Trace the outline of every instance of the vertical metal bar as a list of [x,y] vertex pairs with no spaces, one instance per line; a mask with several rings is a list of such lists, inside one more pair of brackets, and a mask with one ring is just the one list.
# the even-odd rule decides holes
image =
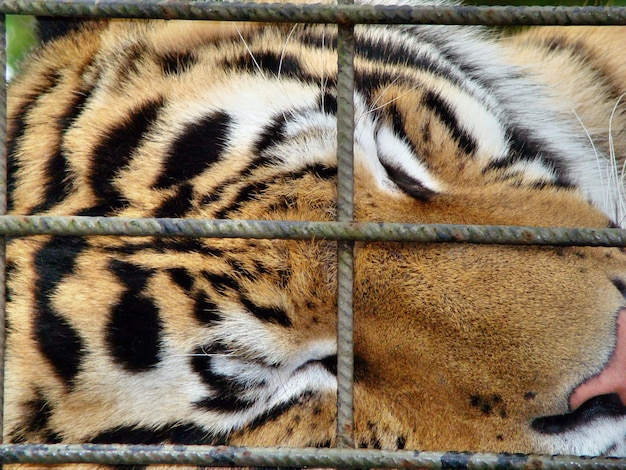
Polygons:
[[[6,60],[6,15],[0,15],[0,215],[6,214],[7,204],[7,154],[6,97],[6,75],[7,71]],[[4,394],[4,366],[5,344],[5,288],[6,242],[5,237],[0,237],[0,442],[2,442],[3,436]]]
[[[354,243],[350,241],[338,241],[338,276],[337,369],[338,390],[337,397],[337,447],[354,447],[353,388],[354,351],[353,342],[353,311]],[[337,157],[338,161],[337,180],[338,221],[352,221],[354,212],[353,195],[353,181],[354,104],[353,100],[354,86],[354,25],[338,24],[337,126]],[[353,0],[340,0],[339,3],[353,3]]]

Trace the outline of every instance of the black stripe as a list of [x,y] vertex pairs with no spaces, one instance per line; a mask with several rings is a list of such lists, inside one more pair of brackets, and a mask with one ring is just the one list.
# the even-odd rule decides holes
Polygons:
[[[377,107],[372,101],[372,97],[377,91],[386,87],[393,83],[396,86],[400,87],[405,86],[409,88],[415,86],[414,78],[402,75],[402,72],[392,73],[386,70],[379,70],[377,69],[369,70],[355,69],[355,87],[365,98],[368,102],[368,108]],[[336,88],[333,84],[332,89]]]
[[185,130],[178,135],[168,152],[164,170],[152,187],[156,189],[168,188],[174,185],[188,180],[200,174],[212,165],[220,160],[227,147],[232,119],[227,113],[222,111],[209,114],[201,118],[196,122],[189,124]]
[[147,248],[152,248],[159,251],[167,251],[177,253],[198,253],[210,256],[221,256],[222,250],[213,247],[207,246],[199,239],[183,238],[166,238],[156,237],[152,243]]
[[262,129],[260,133],[260,137],[254,145],[254,149],[255,155],[259,155],[269,148],[280,144],[284,139],[284,131],[287,115],[286,113],[280,113],[272,118],[269,124]]
[[149,280],[155,272],[153,269],[147,269],[141,266],[128,262],[114,259],[109,264],[109,268],[126,288],[135,291],[142,291],[146,286]]
[[219,321],[221,317],[219,310],[216,304],[210,300],[205,292],[200,292],[195,296],[194,303],[194,314],[197,319],[204,324],[211,325]]
[[146,43],[142,41],[131,44],[126,44],[124,49],[119,51],[116,57],[116,75],[117,87],[129,80],[131,76],[139,74],[139,67],[144,56],[150,56],[150,52]]
[[550,153],[547,147],[547,143],[540,141],[530,130],[517,127],[512,127],[507,130],[507,139],[509,143],[510,151],[506,158],[493,161],[492,160],[483,172],[508,168],[514,164],[521,161],[539,161],[547,168],[554,172],[556,179],[553,185],[566,188],[572,187],[572,183],[567,176],[567,169],[558,157]]
[[[16,186],[16,173],[20,168],[18,156],[20,142],[28,127],[27,122],[28,116],[36,106],[39,93],[42,93],[46,90],[41,90],[40,92],[29,95],[24,99],[23,104],[10,115],[8,122],[7,147],[8,162],[7,163],[7,189],[8,193],[7,208],[9,211],[13,209],[13,196]],[[50,83],[50,87],[54,87],[54,83]]]
[[117,427],[103,432],[88,441],[95,444],[142,444],[146,445],[167,444],[194,445],[193,444],[217,445],[225,443],[224,436],[215,435],[200,427],[190,423],[171,423],[156,427],[126,426]]
[[175,52],[168,52],[159,57],[159,64],[165,75],[179,75],[192,69],[192,67],[199,61],[193,52],[186,51],[182,52]]
[[[443,78],[453,84],[465,89],[464,84],[466,77],[453,70],[458,67],[458,61],[449,60],[442,57],[431,57],[417,51],[409,45],[400,41],[389,41],[374,37],[359,37],[356,48],[356,54],[374,62],[378,62],[409,67],[415,70],[425,71],[437,77]],[[437,52],[441,52],[438,45]]]
[[246,297],[242,295],[240,297],[240,301],[245,308],[257,318],[261,321],[280,325],[284,327],[291,327],[292,323],[289,317],[285,311],[279,307],[274,306],[266,307],[256,304]]
[[312,46],[317,49],[322,50],[322,48],[326,51],[335,51],[337,47],[337,40],[336,33],[329,28],[328,27],[324,28],[324,34],[320,33],[318,25],[308,25],[302,25],[302,29],[298,36],[297,40],[302,44],[308,46]]
[[425,106],[436,114],[444,125],[448,128],[453,137],[458,143],[461,150],[468,154],[473,154],[476,150],[477,144],[474,140],[459,124],[452,108],[443,98],[432,91],[429,91],[424,94],[422,101]]
[[39,347],[43,355],[51,364],[66,385],[70,386],[78,373],[84,354],[83,341],[79,334],[60,313],[55,310],[52,303],[52,297],[56,288],[64,278],[72,273],[78,256],[88,246],[85,239],[76,237],[63,237],[52,239],[36,252],[34,264],[37,277],[35,284],[35,296],[36,308],[34,332]]
[[571,54],[577,60],[581,67],[587,67],[592,70],[594,79],[600,79],[605,85],[613,101],[617,102],[622,96],[624,91],[620,77],[616,77],[596,55],[593,50],[582,41],[555,35],[542,40],[542,46],[547,48],[550,51],[565,51]]
[[337,100],[336,95],[328,91],[327,87],[326,90],[320,97],[320,101],[321,111],[328,115],[336,116],[337,112]]
[[183,289],[186,293],[192,290],[194,283],[194,277],[186,268],[182,267],[176,268],[171,268],[167,270],[173,282]]
[[126,200],[114,185],[114,179],[120,170],[126,166],[150,127],[157,120],[159,111],[163,106],[163,99],[159,99],[145,102],[123,119],[121,123],[106,132],[103,138],[94,150],[94,155],[90,178],[95,194],[112,210],[121,208],[126,204]]
[[149,370],[158,364],[161,347],[160,343],[162,327],[159,310],[154,301],[143,293],[149,279],[155,271],[129,263],[115,260],[108,265],[126,288],[117,304],[113,307],[106,331],[106,338],[111,354],[116,362],[129,371],[138,372]]
[[203,270],[201,273],[204,278],[208,280],[216,291],[221,294],[225,293],[228,288],[236,292],[240,291],[240,286],[236,279],[225,274],[221,274],[211,273]]
[[36,27],[38,38],[42,44],[50,42],[61,37],[66,36],[79,30],[85,20],[79,20],[78,18],[70,17],[51,17],[37,16],[36,19],[37,20]]
[[[291,180],[297,180],[307,175],[312,174],[321,179],[325,180],[329,180],[336,177],[336,167],[330,167],[321,163],[315,163],[303,167],[296,172],[284,173],[279,173],[266,180],[260,180],[244,186],[239,189],[232,202],[215,213],[214,217],[217,219],[225,219],[231,217],[232,213],[237,211],[245,203],[257,199],[274,183],[280,179]],[[250,166],[245,172],[250,173]]]
[[195,402],[194,405],[199,408],[210,411],[223,412],[225,413],[242,411],[254,405],[255,401],[244,399],[231,394],[227,395],[221,395],[221,394],[214,397],[206,398]]
[[[5,290],[5,298],[7,303],[12,301],[13,294],[13,290],[10,286],[10,282],[13,275],[17,269],[16,263],[11,261],[6,261],[5,273],[6,283]],[[5,316],[5,322],[9,322],[8,316]],[[617,226],[612,228],[618,228]]]
[[251,52],[245,52],[239,57],[232,60],[228,59],[223,62],[224,68],[232,68],[251,73],[258,73],[259,69],[264,73],[282,77],[295,78],[307,81],[319,81],[319,77],[313,77],[309,74],[304,73],[299,60],[293,55],[276,51],[264,51],[254,50]]
[[254,199],[258,199],[267,189],[270,183],[262,181],[256,181],[239,189],[232,202],[227,206],[219,211],[215,215],[215,219],[221,219],[229,217],[232,213],[237,211],[243,204]]
[[46,181],[44,187],[45,188],[44,199],[41,203],[32,208],[29,212],[34,214],[46,211],[50,209],[55,205],[60,203],[73,193],[74,187],[72,179],[72,174],[69,167],[64,152],[61,150],[60,141],[56,147],[54,154],[48,157],[47,163],[45,169],[45,175]]
[[193,209],[193,186],[187,182],[180,185],[176,190],[175,194],[170,197],[166,198],[164,202],[155,210],[154,217],[162,218],[166,217],[175,218],[183,218],[187,213]]
[[218,373],[213,370],[213,354],[225,354],[223,346],[219,344],[209,346],[195,349],[191,361],[192,370],[201,377],[202,381],[211,387],[214,391],[214,395],[201,400],[195,403],[196,406],[213,411],[224,412],[233,412],[242,410],[253,405],[255,402],[241,397],[249,389],[249,384],[243,384],[237,381],[238,376],[228,376]]
[[[311,400],[314,395],[310,392],[305,392],[298,396],[294,397],[289,400],[274,407],[266,411],[254,419],[251,423],[246,426],[245,430],[249,432],[277,420],[281,416],[290,409],[295,406],[302,405]],[[330,448],[330,445],[326,446]]]
[[50,432],[49,426],[49,422],[52,415],[52,408],[49,401],[39,389],[35,389],[35,397],[22,405],[23,415],[25,419],[25,423],[21,426],[29,435]]
[[62,143],[65,133],[74,122],[84,109],[86,102],[90,96],[91,90],[84,90],[76,93],[73,100],[67,108],[65,113],[57,119],[61,140],[58,141],[54,152],[48,159],[45,171],[46,179],[47,183],[45,187],[44,201],[33,208],[30,213],[37,213],[49,210],[55,205],[60,203],[73,193],[74,187],[72,177],[72,173],[68,164],[66,156],[62,148]]
[[65,133],[76,121],[85,109],[86,103],[92,95],[93,89],[84,89],[75,91],[74,98],[73,100],[67,108],[65,113],[57,121],[61,130]]

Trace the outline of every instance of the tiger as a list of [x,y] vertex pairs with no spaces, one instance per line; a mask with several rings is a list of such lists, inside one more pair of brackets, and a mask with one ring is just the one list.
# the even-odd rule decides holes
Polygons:
[[[324,448],[337,446],[337,241],[318,237],[306,240],[140,236],[36,236],[11,238],[7,243],[7,345],[4,443],[185,444]],[[9,215],[86,216],[336,222],[337,218],[337,25],[168,20],[86,19],[46,38],[24,63],[8,89]],[[626,456],[626,253],[621,248],[381,241],[354,241],[354,443],[356,448]],[[551,227],[616,228],[624,224],[622,168],[626,154],[626,56],[626,29],[619,27],[546,27],[509,32],[469,26],[379,24],[355,26],[354,93],[354,221],[414,224],[466,224]],[[449,5],[411,0],[398,5]]]

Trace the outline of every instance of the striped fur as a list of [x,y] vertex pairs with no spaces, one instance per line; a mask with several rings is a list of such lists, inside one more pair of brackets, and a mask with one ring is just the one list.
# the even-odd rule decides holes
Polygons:
[[[5,442],[188,443],[251,445],[328,446],[335,444],[336,350],[336,245],[329,241],[39,237],[12,240],[9,244],[9,329]],[[270,25],[122,20],[92,23],[50,43],[31,59],[9,91],[10,210],[12,214],[86,215],[328,221],[336,218],[336,27],[319,25]],[[355,434],[358,447],[625,455],[626,410],[609,397],[596,398],[569,415],[569,394],[606,364],[616,344],[615,322],[624,302],[625,255],[618,249],[401,244],[380,242],[355,246]],[[357,28],[355,112],[355,219],[377,221],[605,227],[623,223],[623,187],[613,168],[622,166],[623,145],[624,33],[621,29],[546,29],[495,39],[482,29],[436,26],[361,26]]]

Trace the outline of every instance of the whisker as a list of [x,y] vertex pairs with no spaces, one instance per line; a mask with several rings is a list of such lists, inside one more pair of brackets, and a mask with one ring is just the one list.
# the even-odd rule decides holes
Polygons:
[[286,51],[287,46],[292,35],[299,24],[297,22],[291,29],[289,33],[286,38],[281,54],[278,67],[277,78],[280,79],[280,76],[283,62]]
[[240,27],[235,26],[237,32],[239,36],[250,56],[257,69],[263,78],[266,79],[266,77],[262,69],[254,56],[254,55],[249,47],[242,34],[239,28]]
[[[378,106],[372,107],[368,110],[363,112],[359,117],[360,118],[366,114],[370,114],[389,105],[390,104],[400,99],[404,96],[410,93],[419,88],[420,88],[421,84],[419,84],[412,87],[403,93],[392,99]],[[393,85],[398,79],[398,77],[394,82],[390,83],[387,89]]]
[[626,94],[622,94],[618,98],[612,110],[609,121],[608,137],[609,145],[609,152],[611,167],[614,171],[615,182],[618,195],[618,200],[613,202],[615,203],[617,219],[620,225],[626,217],[626,190],[624,183],[626,168],[626,159],[622,165],[621,172],[618,168],[618,159],[616,154],[612,130],[613,128],[613,122],[619,105]]

